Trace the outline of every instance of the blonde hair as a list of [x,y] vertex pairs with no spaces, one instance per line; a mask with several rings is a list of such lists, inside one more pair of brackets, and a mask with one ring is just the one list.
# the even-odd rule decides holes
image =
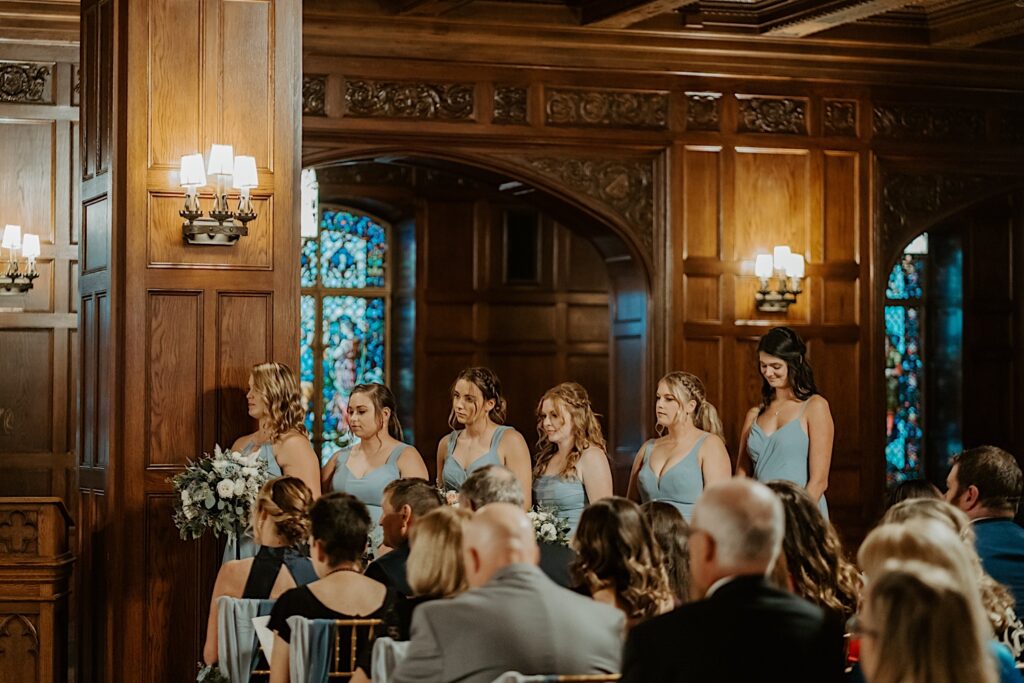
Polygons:
[[888,561],[880,567],[880,573],[868,584],[867,601],[877,632],[873,635],[876,651],[877,670],[869,673],[872,683],[955,683],[962,680],[977,683],[994,683],[998,680],[993,661],[985,645],[989,637],[972,616],[975,611],[969,585],[961,584],[955,574],[942,568],[915,561]]
[[[696,402],[696,408],[693,414],[693,423],[700,429],[724,439],[724,433],[723,426],[716,409],[706,398],[706,392],[703,382],[693,374],[685,372],[675,371],[667,374],[660,379],[658,383],[665,383],[669,390],[683,408],[691,400]],[[661,433],[660,424],[656,429]]]
[[413,595],[440,598],[451,597],[466,590],[467,584],[461,549],[464,524],[473,516],[469,511],[455,507],[443,506],[417,518],[410,530],[410,552],[407,562],[407,579]]
[[564,409],[570,421],[573,441],[573,446],[559,474],[562,478],[572,476],[584,450],[593,446],[606,452],[606,443],[596,415],[592,409],[588,394],[585,388],[574,382],[564,382],[550,389],[541,397],[537,407],[538,422],[537,427],[539,438],[536,445],[538,452],[533,472],[536,477],[544,475],[547,465],[558,451],[557,445],[550,442],[546,433],[542,427],[543,420],[542,409],[544,401],[550,400],[557,410]]
[[297,546],[308,540],[310,529],[310,522],[307,512],[313,501],[312,493],[306,484],[296,477],[284,476],[271,479],[264,484],[255,502],[254,511],[257,515],[264,513],[274,525],[277,532],[290,546]]
[[307,433],[304,423],[305,413],[302,407],[299,385],[292,370],[285,364],[273,362],[254,365],[251,372],[253,389],[266,399],[269,414],[267,425],[275,439],[290,431],[295,431],[303,435]]

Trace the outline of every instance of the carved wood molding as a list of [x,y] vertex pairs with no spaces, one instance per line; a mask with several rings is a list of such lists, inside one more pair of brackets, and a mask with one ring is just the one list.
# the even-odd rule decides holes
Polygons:
[[38,513],[31,511],[10,510],[0,513],[0,553],[13,554],[36,554],[38,550]]
[[527,87],[497,85],[494,92],[492,120],[494,123],[524,125],[528,123],[528,91]]
[[738,109],[737,127],[739,132],[798,134],[807,135],[807,100],[800,98],[762,97],[737,95]]
[[[26,638],[31,642],[27,652],[37,655],[40,643],[38,629],[36,625],[29,616],[18,614],[9,614],[0,619],[0,640],[14,637],[11,628],[12,623],[18,623],[21,627],[21,637]],[[0,653],[5,652],[6,648],[0,647]]]
[[344,96],[346,116],[374,118],[409,118],[413,119],[465,121],[474,119],[474,83],[440,83],[385,81],[346,78]]
[[974,142],[983,140],[985,136],[985,116],[983,111],[975,109],[944,107],[910,104],[893,104],[879,103],[874,106],[873,111],[872,126],[874,135],[880,138],[903,141],[941,141]]
[[303,75],[302,100],[302,113],[306,115],[326,116],[325,104],[325,100],[327,77],[326,75]]
[[720,111],[722,94],[718,93],[702,92],[685,92],[687,107],[686,116],[686,130],[719,131],[721,115]]
[[406,165],[371,163],[356,163],[358,164],[335,165],[317,169],[317,179],[321,188],[332,185],[396,185],[409,186],[412,181],[412,168]]
[[553,88],[545,90],[545,123],[554,126],[568,126],[658,130],[667,128],[669,103],[668,92],[648,92],[621,90],[590,90]]
[[4,408],[0,408],[0,435],[5,436],[11,436],[14,432],[14,412],[12,409]]
[[46,98],[52,73],[51,66],[31,63],[0,62],[0,102],[25,103],[52,103],[52,94]]
[[823,128],[825,135],[847,137],[857,137],[857,125],[858,103],[853,100],[824,100]]
[[1002,141],[1014,144],[1024,144],[1024,110],[1005,110],[1000,114],[999,121],[999,136]]

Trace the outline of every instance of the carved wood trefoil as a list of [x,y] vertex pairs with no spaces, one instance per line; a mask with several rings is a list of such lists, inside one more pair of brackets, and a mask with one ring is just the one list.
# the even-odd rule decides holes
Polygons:
[[739,132],[799,134],[807,135],[807,103],[806,99],[765,97],[737,96],[738,106],[738,119],[737,126]]
[[[5,639],[16,637],[17,634],[12,632],[12,624],[18,624],[21,632],[20,636],[29,641],[28,652],[35,655],[38,651],[40,643],[38,629],[30,616],[19,614],[7,614],[0,621],[0,643]],[[6,647],[0,645],[0,653],[6,654]]]
[[982,140],[985,135],[985,121],[984,112],[975,109],[940,107],[904,104],[875,104],[873,111],[873,132],[876,137],[895,140],[910,141],[946,140],[957,142],[973,142]]
[[634,129],[663,129],[667,128],[669,101],[667,92],[650,92],[610,90],[550,89],[545,91],[545,121],[548,125]]
[[302,100],[302,113],[306,115],[326,116],[325,103],[325,99],[327,76],[323,75],[303,75]]
[[27,103],[49,103],[52,98],[46,98],[47,88],[52,73],[51,66],[25,63],[0,62],[0,102]]
[[9,510],[4,512],[0,512],[0,554],[34,554],[38,552],[38,513],[30,511]]
[[825,134],[830,136],[857,137],[857,102],[850,100],[824,100],[823,127]]
[[474,83],[439,83],[380,81],[360,79],[346,79],[344,95],[345,103],[345,115],[353,117],[388,118],[410,118],[415,119],[464,121],[474,119]]
[[687,109],[686,116],[686,130],[720,131],[720,111],[721,93],[696,92],[686,92]]
[[524,125],[528,123],[527,109],[528,101],[528,91],[526,87],[497,85],[494,92],[492,122],[500,124],[513,124]]

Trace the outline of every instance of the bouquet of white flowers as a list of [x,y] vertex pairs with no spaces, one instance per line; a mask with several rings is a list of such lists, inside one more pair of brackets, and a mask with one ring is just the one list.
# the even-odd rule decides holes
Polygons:
[[213,454],[187,463],[186,469],[169,480],[173,485],[177,498],[175,504],[174,521],[183,540],[198,539],[209,527],[217,537],[223,534],[237,538],[249,523],[252,506],[262,487],[269,478],[268,466],[256,450],[245,456],[240,453],[222,449],[217,445]]
[[438,492],[445,505],[453,507],[459,507],[459,495],[458,491],[452,489],[448,489],[442,484],[437,486]]
[[569,546],[569,522],[549,509],[541,506],[536,506],[526,514],[533,525],[538,543],[542,542],[558,544],[565,546]]

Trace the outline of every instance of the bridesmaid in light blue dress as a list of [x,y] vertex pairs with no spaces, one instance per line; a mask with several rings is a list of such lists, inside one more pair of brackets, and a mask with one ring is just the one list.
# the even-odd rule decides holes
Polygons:
[[397,405],[391,389],[381,384],[359,384],[352,389],[347,406],[347,419],[350,432],[359,439],[358,443],[336,452],[323,467],[321,477],[324,489],[334,492],[341,491],[354,496],[366,505],[371,517],[372,551],[382,542],[382,530],[379,524],[383,509],[383,493],[388,484],[396,479],[412,477],[426,479],[428,474],[419,451],[402,441],[403,434],[397,414]]
[[753,477],[760,481],[787,480],[805,488],[827,520],[828,508],[824,494],[827,488],[834,436],[834,425],[827,401],[818,393],[811,368],[806,359],[806,345],[794,331],[784,326],[771,330],[761,338],[758,347],[760,373],[762,378],[762,403],[748,412],[742,432],[737,474]]
[[[284,475],[299,478],[308,486],[315,500],[321,492],[318,460],[306,433],[298,383],[292,370],[285,364],[269,362],[255,365],[250,373],[247,397],[248,414],[258,422],[259,430],[236,440],[230,449],[247,454],[258,448],[259,457],[267,463],[271,478]],[[229,540],[222,561],[255,556],[258,547],[253,540],[250,532],[246,532],[237,551],[233,540]]]
[[458,492],[470,473],[487,465],[501,465],[512,471],[523,488],[525,508],[529,510],[531,485],[529,449],[522,435],[513,428],[504,425],[507,408],[500,381],[494,372],[485,367],[472,367],[460,372],[451,388],[452,409],[449,418],[449,425],[453,431],[440,439],[437,449],[437,479],[439,486],[445,490]]
[[589,503],[612,495],[612,478],[604,439],[585,388],[574,382],[565,382],[545,392],[538,406],[538,454],[533,470],[534,480],[533,491],[536,505],[551,510],[568,523],[570,538],[574,534],[584,509]]
[[694,505],[706,486],[732,477],[731,464],[722,436],[722,426],[715,408],[707,399],[703,383],[693,373],[671,372],[658,382],[656,408],[658,438],[646,441],[634,460],[627,497],[638,502],[662,501],[673,504],[689,523]]

